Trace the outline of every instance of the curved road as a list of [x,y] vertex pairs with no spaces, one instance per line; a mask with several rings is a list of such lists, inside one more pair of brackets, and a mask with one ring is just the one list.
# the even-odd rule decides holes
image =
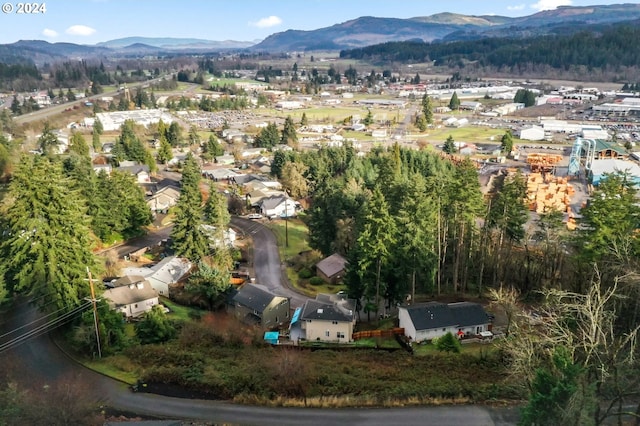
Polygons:
[[[183,399],[144,393],[132,393],[126,385],[87,369],[71,360],[58,348],[49,335],[43,335],[27,341],[6,352],[0,354],[0,364],[13,366],[20,376],[33,383],[49,382],[73,376],[89,382],[102,404],[126,412],[165,418],[195,420],[246,425],[309,425],[348,424],[372,426],[393,424],[416,425],[467,425],[471,426],[512,425],[517,423],[517,409],[493,408],[482,406],[450,406],[430,407],[338,409],[271,408],[236,405],[218,401]],[[305,297],[282,285],[282,271],[275,238],[272,232],[262,224],[241,218],[232,218],[232,224],[254,239],[254,268],[258,281],[274,291],[292,298],[292,305],[298,306],[304,303]],[[40,316],[36,309],[23,301],[18,301],[12,310],[3,315],[0,327],[0,345],[16,335],[5,335],[8,331],[36,320]]]

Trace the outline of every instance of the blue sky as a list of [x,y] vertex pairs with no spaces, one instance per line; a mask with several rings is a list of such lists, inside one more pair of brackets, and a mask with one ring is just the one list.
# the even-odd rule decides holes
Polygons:
[[543,9],[553,9],[559,5],[586,6],[584,5],[621,3],[625,1],[579,0],[454,0],[450,1],[422,0],[231,0],[50,0],[46,1],[46,12],[38,14],[19,14],[4,12],[5,7],[19,3],[2,0],[3,10],[0,14],[0,43],[11,43],[21,39],[38,39],[53,42],[71,42],[81,44],[92,44],[113,39],[132,36],[159,37],[184,37],[214,40],[227,40],[250,41],[264,38],[273,33],[290,29],[311,30],[328,26],[362,16],[406,18],[448,12],[476,15],[493,14],[507,16],[518,16],[529,15]]

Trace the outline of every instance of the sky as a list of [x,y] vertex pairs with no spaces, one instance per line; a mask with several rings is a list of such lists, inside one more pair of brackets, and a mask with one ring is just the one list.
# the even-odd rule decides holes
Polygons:
[[628,0],[611,1],[597,0],[455,0],[451,1],[431,0],[207,0],[51,0],[37,3],[46,7],[38,13],[17,13],[19,2],[0,0],[0,43],[11,43],[21,40],[45,40],[51,42],[70,42],[80,44],[91,44],[130,36],[195,38],[218,41],[228,40],[245,41],[261,40],[274,33],[289,30],[312,30],[329,26],[363,16],[406,18],[449,12],[470,15],[498,15],[514,17],[527,15],[565,5],[582,6],[633,2]]

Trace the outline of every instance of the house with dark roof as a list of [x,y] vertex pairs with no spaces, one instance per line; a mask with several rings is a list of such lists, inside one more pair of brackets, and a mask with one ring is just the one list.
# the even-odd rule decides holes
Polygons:
[[153,288],[149,282],[138,276],[132,277],[123,277],[115,282],[118,286],[107,290],[103,293],[103,297],[107,300],[110,307],[115,310],[122,313],[128,319],[138,317],[151,310],[154,306],[159,304],[159,299],[157,291]]
[[245,284],[232,294],[230,298],[230,304],[236,317],[246,322],[259,324],[266,329],[275,329],[290,319],[290,300],[286,297],[278,296],[271,292],[265,286],[248,283]]
[[290,336],[293,341],[303,340],[312,341],[320,341],[340,343],[347,343],[352,341],[353,332],[356,320],[355,315],[355,301],[342,295],[318,294],[315,300],[307,300],[303,306],[294,312],[290,328]]
[[330,256],[322,260],[316,264],[316,274],[326,282],[334,284],[342,279],[344,275],[347,260],[338,253],[335,253]]
[[439,337],[449,333],[459,336],[466,335],[477,335],[490,330],[491,326],[491,318],[484,310],[480,304],[469,302],[452,303],[428,302],[419,304],[399,307],[399,327],[405,329],[405,335],[415,342],[419,342]]

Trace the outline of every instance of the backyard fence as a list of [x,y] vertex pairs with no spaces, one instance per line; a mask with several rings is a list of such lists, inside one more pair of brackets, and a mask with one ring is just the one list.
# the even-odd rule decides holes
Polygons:
[[387,330],[373,330],[361,331],[353,333],[353,340],[358,340],[368,338],[380,337],[385,338],[393,337],[396,335],[404,335],[404,328],[394,328]]

